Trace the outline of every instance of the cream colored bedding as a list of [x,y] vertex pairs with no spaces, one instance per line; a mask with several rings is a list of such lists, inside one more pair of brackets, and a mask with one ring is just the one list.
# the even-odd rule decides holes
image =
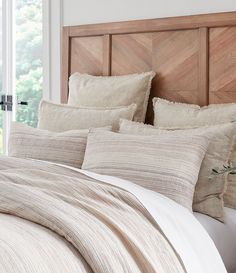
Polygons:
[[205,231],[189,211],[168,198],[127,181],[112,177],[98,175],[75,169],[39,161],[2,157],[0,161],[0,272],[9,273],[15,272],[24,273],[70,273],[97,272],[101,273],[112,272],[118,273],[127,272],[155,272],[226,273],[223,263],[214,245]]
[[30,272],[35,273],[92,273],[92,271],[77,250],[68,242],[60,236],[44,227],[21,218],[6,214],[0,214],[0,272],[3,273],[26,273]]
[[[46,227],[60,235],[73,245],[94,272],[104,273],[119,272],[156,272],[161,273],[186,272],[181,260],[160,229],[152,217],[136,198],[128,192],[116,187],[89,178],[82,174],[67,170],[64,176],[60,174],[62,168],[46,165],[46,169],[43,167],[44,163],[38,162],[32,166],[29,161],[24,165],[23,161],[9,158],[0,159],[0,212],[14,215]],[[30,273],[39,272],[37,268],[37,260],[20,260],[17,252],[13,251],[8,241],[5,246],[0,263],[3,270],[1,272],[22,272],[22,266],[30,268],[24,271]],[[18,234],[16,225],[12,225],[13,233]],[[14,269],[10,267],[11,259],[14,264]],[[9,170],[9,165],[15,166]],[[33,268],[29,265],[34,262]],[[35,240],[39,239],[36,235]]]

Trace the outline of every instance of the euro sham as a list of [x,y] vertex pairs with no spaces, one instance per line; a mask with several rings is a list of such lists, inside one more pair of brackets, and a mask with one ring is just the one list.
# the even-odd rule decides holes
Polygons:
[[[196,127],[208,125],[214,125],[222,123],[225,123],[236,120],[236,103],[220,104],[212,104],[207,106],[201,107],[197,105],[181,103],[176,103],[165,100],[158,98],[154,98],[153,101],[155,118],[154,119],[154,123],[155,127],[161,128],[174,129],[183,129],[192,127]],[[236,209],[236,175],[228,175],[228,185],[227,190],[224,196],[224,200],[225,206]],[[236,167],[236,143],[235,143],[233,151],[231,155],[230,160]],[[220,168],[223,166],[219,166]]]
[[150,135],[157,136],[157,138],[162,135],[177,135],[187,138],[193,135],[208,135],[210,140],[206,154],[203,160],[199,174],[198,181],[195,188],[193,203],[193,210],[210,216],[223,222],[224,220],[224,205],[223,196],[227,187],[227,176],[214,177],[211,181],[209,178],[213,168],[227,164],[233,148],[236,131],[236,122],[209,126],[200,127],[195,129],[177,130],[174,131],[155,128],[154,126],[129,121],[125,120],[121,120],[119,133],[141,135]]
[[144,187],[163,194],[192,211],[192,203],[195,185],[197,181],[199,170],[208,145],[209,140],[206,137],[200,136],[181,137],[176,135],[168,136],[167,135],[158,137],[154,136],[141,136],[127,135],[110,132],[89,132],[84,160],[82,168],[96,173],[114,176],[129,180]]
[[151,84],[152,80],[156,73],[152,72],[145,72],[140,74],[136,74],[117,76],[94,76],[86,74],[75,73],[70,76],[69,83],[69,95],[68,104],[75,106],[104,107],[114,107],[128,105],[135,103],[137,107],[134,117],[134,121],[144,121],[145,119],[148,101],[150,92]]
[[[11,124],[11,128],[9,142],[9,147],[8,151],[10,157],[25,158],[29,158],[48,161],[67,165],[72,166],[80,169],[83,161],[89,129],[78,130],[70,131],[59,133],[51,132],[44,130],[36,129],[21,123],[14,122]],[[111,130],[110,126],[105,128],[100,128],[103,130]]]
[[85,129],[108,126],[112,126],[114,130],[117,130],[120,118],[123,118],[132,120],[136,109],[136,105],[132,104],[128,106],[118,107],[108,107],[104,108],[94,107],[75,107],[64,104],[57,104],[50,102],[46,101],[42,101],[39,108],[39,122],[38,127],[41,129],[47,130],[55,132],[61,132],[71,130]]

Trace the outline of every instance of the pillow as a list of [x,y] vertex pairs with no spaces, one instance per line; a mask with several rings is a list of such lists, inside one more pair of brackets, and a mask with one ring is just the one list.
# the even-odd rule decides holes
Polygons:
[[150,92],[151,84],[152,80],[155,75],[155,72],[144,72],[146,73],[128,75],[118,76],[93,76],[86,74],[75,73],[70,77],[69,84],[69,95],[68,104],[75,106],[104,107],[113,107],[127,105],[134,103],[138,106],[137,107],[134,117],[134,120],[139,121],[144,121],[145,119],[148,101]]
[[[208,106],[201,107],[197,105],[178,103],[169,102],[169,101],[157,98],[153,98],[154,108],[154,112],[155,116],[154,121],[154,126],[161,128],[173,129],[174,128],[179,129],[183,129],[189,127],[196,127],[208,125],[213,125],[232,121],[236,121],[236,103],[226,104],[212,104]],[[228,185],[227,190],[224,197],[225,206],[236,209],[236,175],[228,175]],[[235,146],[231,155],[230,162],[231,160],[236,168],[236,142]]]
[[119,119],[123,118],[132,120],[136,107],[135,103],[128,106],[104,108],[78,107],[73,107],[68,105],[62,104],[57,104],[45,101],[42,101],[40,105],[39,114],[39,122],[38,127],[41,129],[57,132],[61,132],[71,130],[83,129],[87,129],[93,127],[99,127],[110,126],[112,125],[114,130],[118,129]]
[[181,103],[176,103],[170,102],[166,100],[158,98],[153,98],[154,114],[154,127],[160,127],[166,128],[179,129],[189,127],[196,127],[216,124],[234,121],[236,120],[236,104],[214,104],[207,106],[201,107],[197,105]]
[[193,202],[193,210],[210,216],[221,221],[224,221],[224,207],[223,194],[225,193],[227,185],[227,176],[214,177],[214,180],[209,180],[209,177],[213,168],[227,164],[229,158],[232,151],[233,146],[236,133],[236,122],[210,126],[200,127],[195,129],[191,129],[172,131],[158,129],[152,126],[125,120],[120,120],[120,133],[146,135],[154,135],[158,136],[165,135],[178,135],[187,138],[193,135],[206,135],[211,136],[208,148],[206,154],[202,163],[198,179],[195,190]]
[[201,136],[180,137],[176,135],[166,136],[168,135],[158,137],[154,136],[147,136],[127,135],[110,132],[96,132],[89,133],[88,138],[84,161],[81,169],[92,171],[96,173],[114,176],[129,180],[148,189],[158,192],[172,199],[192,211],[192,203],[194,190],[202,160],[205,154],[208,144],[208,138]]
[[[48,161],[67,165],[79,168],[81,168],[84,156],[89,129],[69,131],[61,133],[56,133],[38,129],[30,127],[27,125],[21,123],[13,122],[11,126],[10,136],[9,141],[9,156],[14,157],[25,158],[29,158]],[[100,128],[103,130],[111,130],[110,126],[105,128]]]

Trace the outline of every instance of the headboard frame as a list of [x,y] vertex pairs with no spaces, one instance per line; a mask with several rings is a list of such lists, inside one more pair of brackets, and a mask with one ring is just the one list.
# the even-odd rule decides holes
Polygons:
[[66,104],[68,96],[68,80],[70,75],[76,71],[96,75],[121,75],[153,70],[157,73],[153,83],[146,120],[152,123],[153,115],[151,100],[156,95],[170,100],[205,105],[212,103],[236,102],[236,12],[224,13],[178,17],[158,19],[144,20],[65,27],[63,29],[62,87],[61,96],[61,101]]

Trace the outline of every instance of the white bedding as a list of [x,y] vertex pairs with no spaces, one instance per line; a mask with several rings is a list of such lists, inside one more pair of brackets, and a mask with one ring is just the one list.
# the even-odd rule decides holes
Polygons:
[[225,222],[224,224],[212,218],[202,214],[196,213],[194,214],[199,221],[204,227],[207,231],[213,240],[225,264],[228,273],[236,273],[236,210],[228,208],[225,208]]
[[188,273],[227,273],[221,257],[214,244],[207,232],[191,213],[185,208],[177,204],[177,203],[162,195],[139,186],[128,181],[113,177],[101,175],[81,170],[81,171],[89,176],[104,182],[115,185],[124,188],[136,196],[158,223],[160,227],[164,230],[166,235],[181,257],[183,261]]

